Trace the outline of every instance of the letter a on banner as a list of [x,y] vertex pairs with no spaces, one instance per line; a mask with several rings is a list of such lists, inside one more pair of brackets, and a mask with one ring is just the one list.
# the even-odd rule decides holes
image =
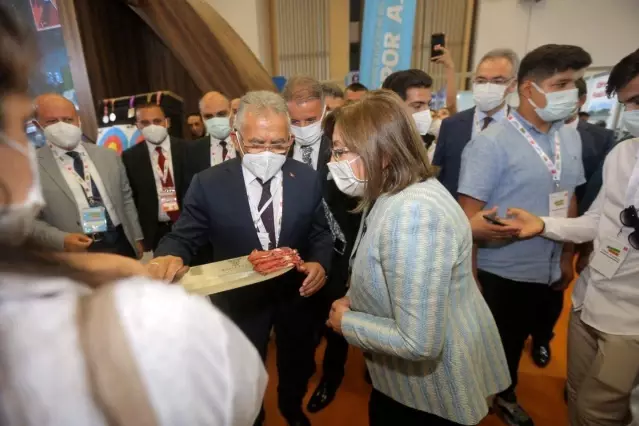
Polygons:
[[396,71],[409,69],[411,65],[412,49],[416,8],[416,0],[365,0],[364,16],[362,36],[360,66],[360,82],[371,89],[379,88],[387,76]]

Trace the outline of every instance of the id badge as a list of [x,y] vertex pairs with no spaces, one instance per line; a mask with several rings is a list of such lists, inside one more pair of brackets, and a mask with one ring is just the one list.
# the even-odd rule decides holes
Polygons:
[[602,243],[597,254],[593,258],[590,263],[590,266],[609,279],[614,276],[629,253],[629,247],[621,241],[615,238],[606,238]]
[[179,210],[176,193],[175,189],[163,189],[160,194],[160,201],[163,212],[174,212]]
[[97,207],[93,207],[87,208],[82,210],[81,215],[83,232],[86,234],[93,234],[106,232],[107,230],[106,210],[102,205]]
[[258,232],[257,235],[263,250],[269,250],[270,238],[268,233],[260,232]]
[[568,191],[559,191],[553,193],[549,195],[549,216],[559,218],[566,218],[568,215],[569,202]]

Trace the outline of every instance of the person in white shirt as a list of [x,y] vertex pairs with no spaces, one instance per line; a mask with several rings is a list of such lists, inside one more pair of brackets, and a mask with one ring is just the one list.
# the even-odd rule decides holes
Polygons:
[[580,243],[594,240],[594,250],[589,263],[578,280],[572,296],[573,308],[570,321],[568,343],[568,400],[571,425],[617,426],[626,423],[629,415],[630,394],[639,380],[639,250],[639,221],[637,210],[639,206],[639,50],[625,58],[612,69],[606,90],[609,96],[616,93],[619,100],[625,107],[623,122],[637,138],[619,143],[605,159],[603,174],[603,186],[588,212],[577,218],[540,218],[520,209],[512,208],[508,210],[512,222],[522,228],[520,237],[525,239],[539,234],[550,239]]
[[241,102],[241,98],[235,98],[231,100],[231,114],[230,121],[231,129],[232,127],[233,129],[235,116],[236,116]]
[[[98,253],[58,253],[42,247],[35,251],[23,244],[43,203],[42,188],[35,148],[24,133],[24,124],[33,112],[28,93],[33,42],[8,9],[0,5],[0,148],[0,324],[0,378],[0,424],[8,426],[64,425],[73,426],[104,426],[112,424],[169,426],[186,425],[251,426],[257,414],[266,385],[267,375],[256,350],[231,321],[199,297],[187,295],[180,286],[170,286],[141,277],[113,281],[110,274],[122,266],[137,265],[144,274],[144,268],[136,261],[120,256]],[[110,271],[85,269],[88,263],[94,264],[95,259],[110,260]]]
[[114,253],[129,257],[142,257],[142,233],[128,180],[121,160],[113,150],[81,142],[82,132],[77,111],[72,102],[58,94],[45,94],[36,99],[35,122],[45,135],[47,143],[37,153],[40,171],[43,176],[43,193],[46,204],[30,238],[39,245],[65,251],[84,251]]

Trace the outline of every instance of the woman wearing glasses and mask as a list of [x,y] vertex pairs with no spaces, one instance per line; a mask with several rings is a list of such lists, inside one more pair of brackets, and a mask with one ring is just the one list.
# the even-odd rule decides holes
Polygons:
[[[32,75],[32,40],[7,9],[0,6],[0,378],[0,424],[5,425],[198,425],[251,425],[258,411],[266,380],[266,374],[258,354],[238,329],[204,300],[186,295],[180,287],[157,283],[143,277],[115,280],[115,276],[143,273],[144,269],[132,260],[111,255],[82,254],[62,255],[23,246],[42,202],[35,152],[24,131],[24,124],[33,111],[27,92],[27,76]],[[120,267],[128,271],[113,272]]]
[[343,334],[347,341],[365,352],[373,386],[369,407],[370,425],[476,425],[488,412],[488,398],[507,387],[510,382],[504,354],[494,320],[474,281],[471,262],[472,238],[469,223],[460,207],[448,192],[434,177],[424,146],[412,120],[398,96],[386,91],[375,91],[364,97],[362,101],[336,111],[332,162],[328,165],[338,187],[361,199],[359,208],[365,214],[352,256],[351,286],[348,295],[334,303],[328,323],[335,331]]

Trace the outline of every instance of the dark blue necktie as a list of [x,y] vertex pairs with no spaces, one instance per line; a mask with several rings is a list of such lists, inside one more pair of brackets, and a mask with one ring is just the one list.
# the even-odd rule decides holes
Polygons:
[[[274,220],[274,211],[273,206],[274,202],[271,202],[265,209],[261,216],[262,221],[265,228],[269,236],[270,243],[268,249],[272,249],[276,247],[275,225]],[[271,199],[271,195],[270,186],[271,180],[264,182],[260,179],[256,179],[262,187],[262,193],[261,198],[258,205],[258,211],[261,210],[268,200]]]
[[[74,169],[78,176],[84,180],[84,164],[81,156],[79,152],[70,151],[65,154],[73,159],[73,165]],[[100,193],[92,177],[91,179],[91,188],[93,196],[90,198],[87,197],[90,207],[104,207],[104,203]],[[114,228],[112,221],[106,208],[105,209],[105,213],[107,224],[107,228],[110,230]]]

